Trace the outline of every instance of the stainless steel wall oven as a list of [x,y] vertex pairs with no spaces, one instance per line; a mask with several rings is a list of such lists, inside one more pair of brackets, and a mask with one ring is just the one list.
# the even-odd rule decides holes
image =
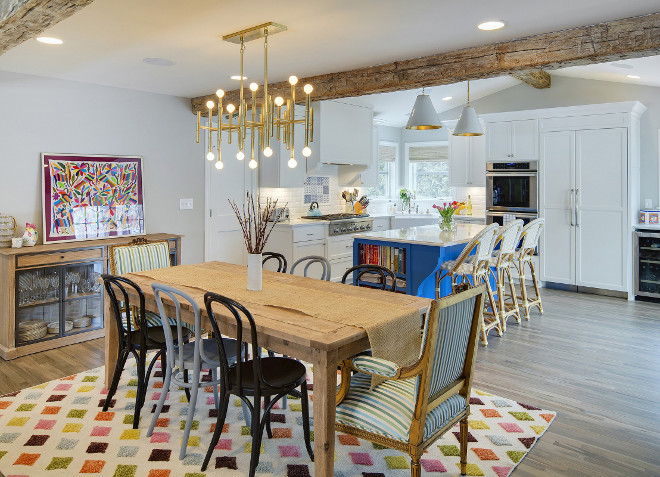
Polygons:
[[538,173],[537,160],[527,162],[488,162],[486,169],[486,208],[490,211],[510,212],[511,211],[520,212],[537,213],[538,207]]

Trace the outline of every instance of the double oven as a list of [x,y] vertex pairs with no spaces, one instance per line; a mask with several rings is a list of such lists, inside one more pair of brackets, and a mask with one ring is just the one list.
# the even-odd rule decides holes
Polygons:
[[529,161],[527,162],[488,162],[486,166],[486,224],[496,223],[503,225],[513,220],[520,219],[526,224],[538,217],[538,161]]

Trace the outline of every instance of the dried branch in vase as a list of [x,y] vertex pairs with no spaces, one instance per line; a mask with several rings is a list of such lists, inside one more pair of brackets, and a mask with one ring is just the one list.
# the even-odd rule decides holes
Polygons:
[[[265,208],[261,204],[261,199],[259,195],[255,196],[248,191],[246,194],[246,200],[240,210],[235,201],[228,200],[237,218],[242,231],[247,251],[250,254],[261,254],[274,227],[281,217],[284,209],[282,208],[276,212],[278,200],[269,198],[266,199]],[[272,218],[272,223],[267,219]]]

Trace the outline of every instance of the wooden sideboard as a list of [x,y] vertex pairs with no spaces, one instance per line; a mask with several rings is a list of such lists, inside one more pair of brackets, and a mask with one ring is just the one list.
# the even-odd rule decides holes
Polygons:
[[[97,280],[99,274],[109,271],[109,246],[128,243],[137,237],[113,238],[41,245],[16,249],[10,248],[0,248],[0,357],[6,360],[104,336],[103,291]],[[142,236],[148,240],[168,240],[172,266],[180,263],[180,235],[166,234],[161,233]],[[37,328],[44,329],[36,321],[43,321],[51,325],[46,336],[40,336],[44,332],[33,331],[30,325],[35,324]],[[20,328],[18,322],[25,322]]]

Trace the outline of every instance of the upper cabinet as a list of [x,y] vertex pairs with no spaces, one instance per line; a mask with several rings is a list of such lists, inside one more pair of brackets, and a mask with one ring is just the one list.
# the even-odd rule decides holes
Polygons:
[[538,148],[538,119],[526,119],[524,120],[500,121],[487,123],[486,132],[486,147],[487,159],[492,162],[503,161],[521,161],[538,160],[539,155]]
[[448,121],[443,124],[448,128],[449,144],[449,171],[450,185],[453,187],[485,187],[486,183],[486,169],[485,165],[486,161],[486,136],[453,136],[453,130],[457,121]]
[[322,164],[355,165],[368,166],[372,164],[372,146],[373,108],[332,100],[314,103],[314,139],[310,146],[313,152],[310,159]]
[[[289,168],[288,163],[291,153],[283,142],[277,140],[275,137],[271,138],[270,144],[273,151],[272,157],[265,157],[260,149],[259,152],[258,164],[259,180],[259,187],[285,188],[290,187],[303,187],[307,174],[306,160],[302,153],[302,149],[304,146],[304,124],[295,124],[294,129],[295,144],[294,155],[298,165],[294,168]],[[296,117],[298,118],[304,115],[304,108],[296,106]]]

